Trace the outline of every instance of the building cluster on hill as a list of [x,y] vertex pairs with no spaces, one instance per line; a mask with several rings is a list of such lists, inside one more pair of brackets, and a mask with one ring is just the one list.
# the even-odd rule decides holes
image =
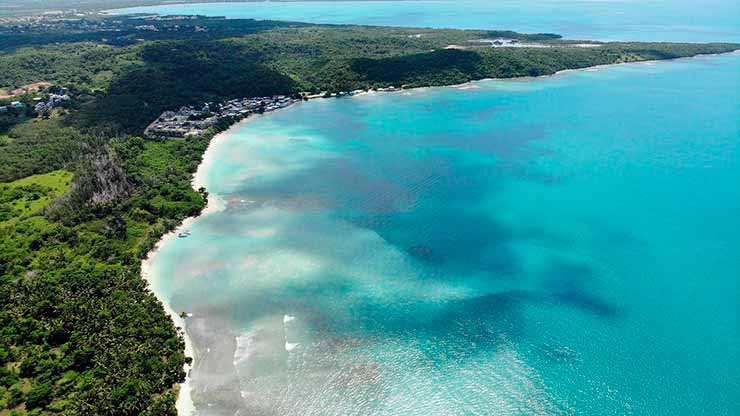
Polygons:
[[41,114],[47,111],[51,111],[51,110],[64,104],[71,101],[71,97],[66,90],[66,88],[61,88],[61,92],[60,90],[59,93],[50,93],[47,98],[39,97],[35,98],[34,100],[36,103],[34,107],[34,112]]
[[14,110],[20,111],[25,109],[25,104],[19,101],[14,101],[7,105],[0,106],[0,113],[6,113],[10,111],[11,109]]
[[303,99],[302,97],[277,96],[235,99],[221,104],[206,103],[201,109],[192,106],[183,107],[176,111],[166,111],[146,128],[144,136],[151,139],[174,138],[182,138],[199,135],[222,119],[239,120],[252,114],[268,112],[283,108]]
[[11,33],[27,33],[27,31],[36,31],[41,30],[54,31],[72,28],[80,30],[100,31],[120,29],[121,24],[121,20],[104,19],[98,18],[99,14],[92,12],[86,12],[82,13],[75,10],[69,10],[56,13],[50,13],[38,15],[34,14],[30,15],[8,16],[4,16],[0,17],[0,33],[4,34]]
[[163,113],[145,129],[144,135],[148,138],[180,138],[200,134],[208,128],[214,125],[218,120],[217,116],[213,114],[208,106],[204,106],[201,110],[194,107],[183,107],[175,111],[166,111]]
[[17,115],[18,113],[25,112],[29,109],[39,116],[47,115],[54,109],[72,101],[73,99],[72,95],[67,88],[59,86],[31,84],[13,91],[9,97],[17,98],[17,101],[12,101],[8,104],[0,105],[0,114],[7,113],[13,113]]

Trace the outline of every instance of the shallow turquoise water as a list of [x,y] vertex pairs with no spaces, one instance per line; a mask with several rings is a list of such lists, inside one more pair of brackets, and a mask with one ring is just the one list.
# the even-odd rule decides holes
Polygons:
[[[205,176],[209,191],[226,209],[200,219],[190,228],[194,236],[169,242],[153,260],[153,288],[177,310],[194,314],[186,323],[198,353],[192,384],[201,415],[260,414],[328,415],[579,414],[716,415],[740,413],[738,297],[740,266],[740,54],[677,61],[616,66],[531,80],[481,82],[468,89],[444,88],[304,103],[238,127],[215,148]],[[318,22],[496,29],[557,32],[571,38],[700,41],[740,41],[740,10],[734,1],[615,1],[471,1],[458,2],[264,3],[159,6],[133,10]]]
[[736,0],[709,0],[698,2],[691,0],[649,0],[643,1],[619,0],[491,0],[433,1],[420,1],[298,2],[254,2],[244,3],[178,4],[122,9],[114,13],[197,14],[203,15],[338,24],[357,24],[420,27],[479,29],[507,29],[525,32],[555,32],[574,39],[681,41],[695,42],[706,41],[740,41],[740,9]]
[[[177,310],[194,313],[188,324],[203,364],[193,379],[211,405],[199,407],[200,414],[268,414],[489,415],[555,414],[740,415],[739,313],[740,281],[740,54],[666,62],[621,65],[530,80],[484,81],[465,88],[443,88],[307,102],[242,125],[216,146],[206,177],[208,190],[226,206],[221,212],[202,217],[190,229],[194,236],[166,243],[153,263],[153,288]],[[234,373],[244,401],[216,397]]]

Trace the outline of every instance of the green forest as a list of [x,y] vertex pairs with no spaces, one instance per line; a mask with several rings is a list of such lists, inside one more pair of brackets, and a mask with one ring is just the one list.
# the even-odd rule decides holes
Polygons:
[[[593,43],[594,47],[581,47],[554,34],[339,26],[198,18],[180,21],[99,17],[53,22],[41,28],[0,25],[0,100],[0,170],[0,415],[175,415],[176,385],[184,379],[184,345],[182,336],[140,276],[141,261],[163,235],[187,217],[199,214],[207,200],[207,190],[192,190],[191,179],[211,138],[229,124],[223,122],[203,135],[182,140],[142,140],[143,129],[163,111],[186,105],[219,102],[234,98],[283,94],[337,92],[361,89],[450,85],[483,78],[549,75],[565,69],[624,62],[683,57],[736,50],[738,44],[627,43]],[[40,81],[67,88],[74,99],[68,106],[42,116],[31,110],[42,91],[10,95],[13,90]],[[502,37],[545,44],[541,48],[491,48],[475,40]],[[23,107],[7,109],[11,102],[21,102]]]

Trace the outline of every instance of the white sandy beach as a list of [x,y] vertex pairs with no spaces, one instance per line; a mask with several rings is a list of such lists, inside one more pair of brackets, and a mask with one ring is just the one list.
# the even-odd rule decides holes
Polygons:
[[[171,318],[177,327],[181,329],[185,343],[185,356],[193,358],[193,363],[183,366],[187,376],[185,382],[180,385],[176,407],[178,415],[190,415],[195,413],[195,407],[190,394],[190,371],[198,358],[193,343],[187,332],[185,320],[169,305],[168,300],[164,298],[152,288],[151,281],[157,276],[152,276],[152,266],[159,252],[159,248],[178,238],[178,233],[188,228],[201,217],[220,211],[223,207],[223,203],[214,195],[209,195],[208,203],[198,217],[188,217],[176,228],[163,236],[154,248],[150,251],[142,262],[141,267],[142,278],[147,282],[149,288],[163,305],[165,311]],[[201,163],[193,177],[192,187],[196,190],[206,185],[206,174],[214,159],[214,149],[218,146],[223,145],[232,134],[235,128],[257,118],[257,116],[252,116],[241,121],[225,131],[214,136],[203,156]]]

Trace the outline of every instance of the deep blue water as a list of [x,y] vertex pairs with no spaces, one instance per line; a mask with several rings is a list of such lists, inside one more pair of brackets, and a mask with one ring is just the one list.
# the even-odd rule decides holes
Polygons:
[[[225,209],[197,220],[191,237],[166,243],[154,261],[154,289],[178,311],[188,311],[206,322],[219,322],[218,337],[197,336],[196,346],[204,357],[224,339],[238,340],[226,361],[237,374],[245,405],[253,414],[381,414],[388,415],[553,414],[728,415],[740,413],[738,298],[740,291],[740,54],[669,62],[621,65],[530,80],[484,81],[466,89],[443,88],[308,102],[252,121],[218,141],[204,175],[209,190]],[[212,384],[226,371],[205,369],[202,377]],[[201,414],[228,414],[202,406]]]
[[556,32],[573,39],[680,41],[696,42],[713,41],[740,41],[740,8],[736,0],[708,0],[700,2],[689,0],[494,0],[432,1],[417,1],[273,2],[178,4],[122,9],[114,13],[197,14],[201,15],[339,24],[358,24],[421,27],[479,29],[507,29],[525,32]]

